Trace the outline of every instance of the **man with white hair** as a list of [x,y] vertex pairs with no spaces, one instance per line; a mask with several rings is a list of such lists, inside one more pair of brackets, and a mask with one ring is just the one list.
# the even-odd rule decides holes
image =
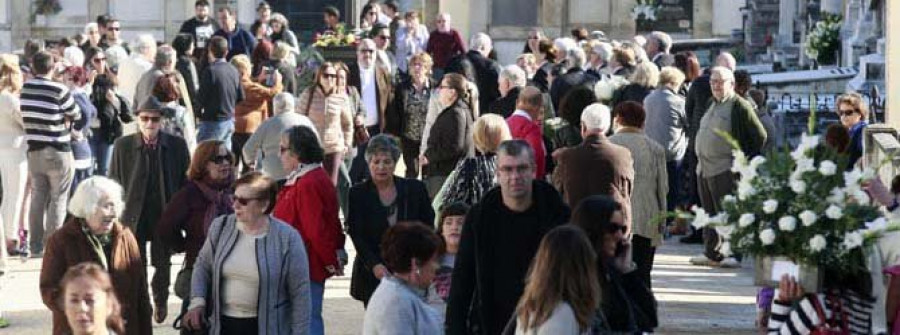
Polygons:
[[[152,91],[159,77],[168,74],[176,75],[182,85],[184,81],[175,69],[175,65],[177,56],[175,51],[170,45],[164,45],[159,47],[155,56],[153,66],[150,70],[144,73],[137,82],[133,99],[132,106],[140,106],[152,95]],[[192,110],[189,106],[187,110]]]
[[586,107],[581,117],[581,135],[584,140],[580,145],[563,149],[555,156],[557,164],[552,177],[553,184],[562,195],[565,202],[571,207],[576,207],[584,198],[594,195],[609,195],[622,205],[625,223],[631,231],[631,198],[634,176],[633,157],[627,148],[613,143],[605,136],[611,124],[611,112],[607,106],[599,103],[595,103]]
[[736,59],[731,53],[727,52],[721,52],[716,59],[716,65],[724,67],[728,69],[733,72],[736,70]]
[[453,58],[461,54],[465,53],[465,44],[459,32],[451,27],[451,16],[447,13],[440,13],[436,19],[436,29],[430,33],[427,45],[425,50],[432,56],[434,61],[433,69],[433,76],[435,80],[441,80],[445,71],[443,70]]
[[280,139],[285,131],[296,126],[307,126],[318,136],[316,129],[309,118],[299,113],[294,113],[295,107],[295,99],[293,95],[285,92],[277,94],[273,99],[273,107],[275,115],[262,123],[246,142],[242,150],[243,160],[250,163],[251,167],[256,166],[267,176],[275,180],[285,179],[289,171],[284,171],[280,158]]
[[609,67],[609,62],[613,54],[613,49],[612,45],[606,42],[592,41],[591,44],[591,48],[589,56],[589,62],[587,65],[586,73],[597,78],[602,78],[611,74],[611,70]]
[[585,72],[583,68],[586,62],[586,57],[583,49],[576,47],[568,51],[566,55],[566,61],[568,68],[566,73],[555,78],[551,84],[550,91],[550,96],[554,109],[558,110],[562,100],[571,89],[579,86],[586,85],[592,87],[599,78],[593,76]]
[[[719,135],[719,131],[728,133],[739,145],[742,152],[749,158],[761,153],[767,137],[765,130],[751,104],[734,92],[735,79],[732,71],[724,67],[717,66],[711,69],[710,81],[713,98],[707,112],[702,116],[696,136],[695,150],[698,161],[697,175],[698,189],[702,207],[709,213],[717,213],[722,210],[721,203],[724,196],[733,192],[736,186],[734,174],[731,170],[733,159],[731,144]],[[739,259],[718,252],[723,240],[716,234],[715,229],[704,229],[703,236],[705,247],[705,254],[689,259],[695,265],[730,267],[740,267]]]
[[134,48],[130,57],[122,60],[119,65],[118,77],[119,81],[118,92],[128,101],[133,101],[135,95],[137,84],[143,74],[151,70],[157,52],[156,41],[152,35],[146,34],[142,34],[137,37],[134,43]]
[[520,92],[527,84],[527,76],[524,70],[516,65],[508,65],[500,72],[499,77],[498,87],[501,97],[492,102],[487,112],[500,115],[505,118],[510,116],[516,108],[516,102]]
[[670,53],[672,45],[672,38],[666,33],[659,31],[654,31],[646,35],[646,39],[647,41],[644,47],[648,57],[660,69],[665,66],[674,66],[674,56]]
[[493,49],[492,40],[487,34],[481,33],[474,34],[470,41],[470,50],[465,54],[459,56],[452,61],[446,68],[446,73],[458,73],[463,75],[471,82],[475,83],[479,91],[479,110],[485,111],[489,110],[491,102],[495,101],[500,95],[498,87],[498,77],[501,70],[499,64],[487,57]]

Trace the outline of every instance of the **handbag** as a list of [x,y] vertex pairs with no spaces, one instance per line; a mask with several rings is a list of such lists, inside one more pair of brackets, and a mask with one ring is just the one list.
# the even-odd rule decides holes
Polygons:
[[193,271],[192,267],[183,267],[179,272],[176,277],[174,287],[174,291],[175,295],[182,299],[189,299],[190,297],[191,284],[192,272]]
[[[818,298],[814,295],[808,297],[815,310],[816,314],[821,321],[821,324],[815,326],[810,332],[811,335],[848,335],[850,334],[847,317],[843,310],[841,301],[839,299],[834,303],[832,303],[832,318],[826,318],[822,305]],[[826,303],[833,300],[831,297],[826,295]]]

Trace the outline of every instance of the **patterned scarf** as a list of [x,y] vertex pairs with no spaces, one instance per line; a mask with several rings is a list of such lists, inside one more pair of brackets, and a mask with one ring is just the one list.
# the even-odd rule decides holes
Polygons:
[[82,221],[81,229],[99,260],[105,270],[109,271],[108,260],[104,248],[105,247],[109,246],[112,240],[112,234],[110,233],[102,234],[98,235],[91,232],[86,221]]
[[232,174],[223,181],[216,182],[212,181],[207,178],[201,181],[195,181],[195,183],[209,203],[204,214],[203,224],[204,226],[204,231],[208,231],[210,225],[213,220],[220,215],[226,214],[231,212],[233,202],[232,193],[230,186],[234,178]]

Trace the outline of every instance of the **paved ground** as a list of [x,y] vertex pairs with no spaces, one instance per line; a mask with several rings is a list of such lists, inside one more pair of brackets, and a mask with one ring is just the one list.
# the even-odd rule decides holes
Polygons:
[[[754,305],[756,288],[752,286],[752,266],[746,263],[742,269],[725,270],[691,266],[687,262],[689,257],[700,252],[700,247],[683,245],[676,242],[669,242],[658,251],[653,274],[653,287],[659,302],[660,324],[659,334],[754,334],[755,309]],[[0,329],[0,334],[21,335],[48,334],[51,325],[49,313],[41,302],[38,290],[40,260],[30,260],[23,263],[16,262],[0,288],[0,307],[12,324],[10,328]],[[349,297],[349,277],[328,280],[326,287],[324,312],[327,334],[359,334],[364,312],[361,304]],[[155,334],[178,334],[169,326],[174,319],[171,315],[180,308],[180,302],[173,296],[169,305],[170,316],[164,325],[156,325],[154,329]]]

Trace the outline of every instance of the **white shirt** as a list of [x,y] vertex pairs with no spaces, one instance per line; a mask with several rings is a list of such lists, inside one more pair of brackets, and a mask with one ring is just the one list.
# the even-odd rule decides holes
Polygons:
[[379,111],[377,99],[377,92],[374,63],[368,69],[364,68],[360,65],[360,86],[363,106],[366,112],[366,117],[365,126],[374,126],[378,124],[379,120]]
[[231,252],[226,258],[222,266],[222,313],[227,316],[237,318],[252,318],[257,316],[258,312],[259,284],[260,280],[256,252],[256,240],[265,236],[265,232],[259,235],[251,235],[244,232],[239,222],[239,235]]

